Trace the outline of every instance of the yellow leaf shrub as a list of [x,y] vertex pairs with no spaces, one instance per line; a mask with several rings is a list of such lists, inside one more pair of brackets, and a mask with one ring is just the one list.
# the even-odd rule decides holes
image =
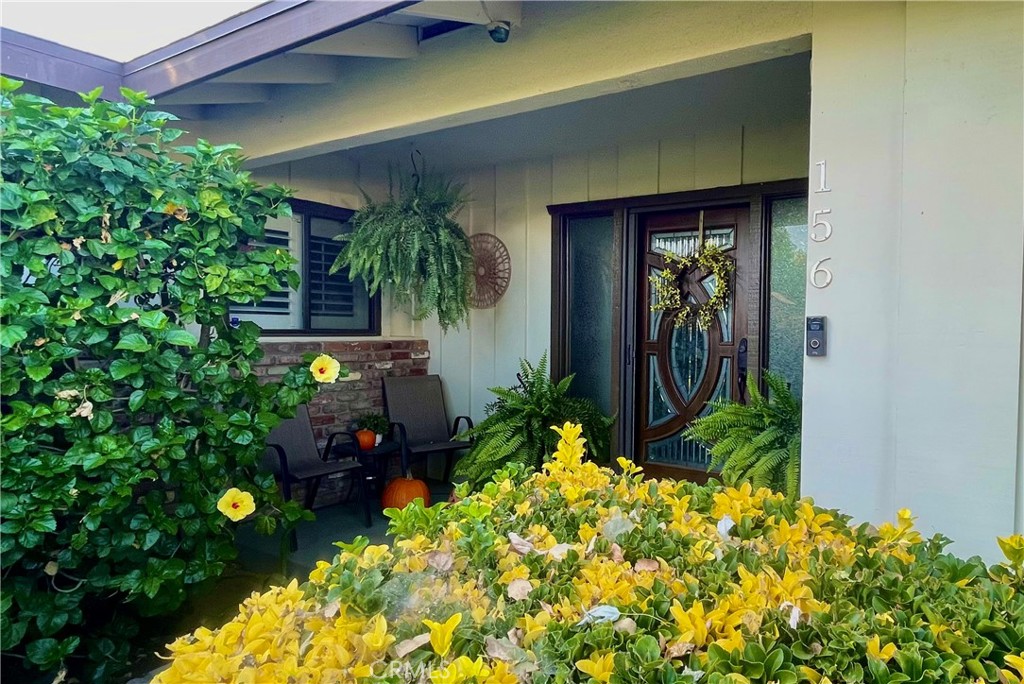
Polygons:
[[1001,540],[1009,561],[991,568],[942,553],[944,539],[921,540],[909,512],[901,511],[895,524],[851,527],[846,516],[763,489],[645,480],[633,464],[623,463],[624,475],[586,461],[579,425],[564,425],[555,457],[538,473],[526,474],[520,466],[501,472],[483,490],[454,504],[389,512],[394,546],[368,546],[364,538],[346,546],[331,562],[321,561],[301,588],[296,582],[246,599],[237,617],[217,630],[201,628],[170,645],[169,667],[157,676],[154,684],[405,682],[507,684],[522,682],[710,682],[948,682],[1013,681],[1024,662],[1024,582],[1017,536]]

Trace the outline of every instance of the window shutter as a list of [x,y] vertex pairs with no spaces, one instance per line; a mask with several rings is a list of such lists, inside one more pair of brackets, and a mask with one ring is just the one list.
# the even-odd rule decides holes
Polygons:
[[346,269],[333,274],[329,276],[329,269],[341,251],[343,244],[330,238],[313,235],[309,237],[309,303],[311,316],[353,316],[355,309],[355,289]]
[[[301,328],[302,318],[299,293],[289,288],[271,293],[258,303],[237,303],[232,305],[231,314],[241,320],[252,321],[267,329]],[[253,241],[253,246],[261,248],[267,247],[288,250],[296,259],[301,259],[301,248],[303,219],[301,215],[268,220],[263,241]],[[294,268],[300,268],[297,263]]]

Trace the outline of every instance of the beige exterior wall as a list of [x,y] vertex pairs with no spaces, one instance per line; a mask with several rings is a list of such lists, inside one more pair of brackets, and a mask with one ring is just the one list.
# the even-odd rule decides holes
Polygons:
[[[340,207],[356,209],[363,204],[362,188],[375,195],[384,191],[385,185],[384,180],[377,171],[369,174],[360,174],[359,165],[340,155],[322,155],[316,157],[272,165],[256,169],[253,173],[254,178],[261,183],[276,183],[294,190],[297,198]],[[385,296],[382,300],[381,336],[372,339],[413,338],[420,334],[419,325],[414,322],[406,311],[399,310],[392,306],[389,297]],[[369,339],[365,337],[357,338],[334,337],[330,339]],[[274,337],[278,339],[301,340],[301,337],[291,338]]]
[[494,399],[488,387],[515,385],[519,357],[535,362],[550,348],[550,328],[552,223],[547,205],[682,191],[800,177],[806,173],[807,147],[807,124],[796,122],[751,136],[739,127],[640,143],[626,143],[571,156],[547,158],[475,169],[462,174],[473,200],[462,221],[469,233],[487,232],[496,234],[508,247],[512,261],[512,276],[508,292],[493,309],[473,311],[469,328],[443,335],[434,321],[423,321],[421,334],[431,342],[431,370],[444,376],[454,412],[482,419],[484,406]]
[[194,122],[194,132],[209,140],[231,139],[242,144],[254,165],[259,166],[367,145],[661,83],[806,50],[809,46],[811,4],[799,2],[525,2],[522,22],[506,45],[493,45],[481,31],[463,30],[424,42],[416,59],[362,60],[349,64],[335,84],[289,87],[265,105],[228,108],[215,119]]
[[1024,530],[1024,464],[1021,449],[1021,314],[1024,196],[1024,5],[1017,3],[911,3],[823,3],[815,5],[812,61],[811,188],[817,186],[815,162],[826,159],[831,193],[811,193],[809,210],[831,209],[834,236],[809,248],[809,262],[831,256],[832,286],[808,291],[808,314],[829,316],[829,357],[805,360],[803,491],[862,520],[891,520],[899,507],[911,507],[926,533],[940,532],[956,540],[955,552],[998,557],[994,536]]
[[956,540],[955,551],[995,557],[994,535],[1024,531],[1024,419],[1021,303],[1024,295],[1024,65],[1024,5],[1015,2],[741,3],[526,3],[523,26],[499,50],[462,31],[428,42],[417,59],[355,66],[338,84],[317,90],[294,88],[284,100],[201,124],[200,134],[213,139],[240,139],[265,177],[288,181],[306,198],[342,204],[357,200],[355,181],[371,189],[380,173],[338,156],[287,162],[530,111],[775,57],[813,44],[809,158],[806,124],[725,126],[511,163],[483,164],[463,174],[476,200],[464,216],[470,232],[494,232],[508,244],[513,260],[512,288],[495,310],[474,312],[470,330],[442,336],[433,323],[412,324],[401,312],[389,312],[384,324],[387,335],[422,335],[431,341],[432,369],[445,375],[454,411],[480,415],[491,385],[511,385],[518,356],[535,359],[549,346],[550,228],[546,204],[710,187],[808,175],[815,187],[818,161],[826,160],[832,192],[810,195],[810,210],[830,209],[834,236],[810,247],[810,262],[826,258],[835,276],[831,286],[808,294],[808,313],[829,316],[830,356],[805,363],[804,490],[825,505],[840,507],[862,520],[889,520],[902,505],[914,509],[926,533],[941,531]]

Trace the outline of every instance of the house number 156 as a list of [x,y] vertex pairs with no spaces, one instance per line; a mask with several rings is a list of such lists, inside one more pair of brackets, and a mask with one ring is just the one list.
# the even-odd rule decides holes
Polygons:
[[[831,208],[816,209],[812,215],[812,224],[808,233],[811,240],[815,242],[823,243],[831,237],[833,230],[832,224],[827,218],[832,212]],[[832,257],[825,257],[815,262],[809,271],[808,278],[810,284],[817,289],[823,289],[829,286],[833,279],[833,272],[825,265]],[[827,161],[823,160],[816,163],[819,170],[819,186],[815,193],[826,193],[831,192],[827,178]]]

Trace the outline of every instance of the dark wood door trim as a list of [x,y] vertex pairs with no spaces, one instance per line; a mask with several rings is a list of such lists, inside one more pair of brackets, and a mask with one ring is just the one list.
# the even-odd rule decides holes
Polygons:
[[[770,200],[807,194],[808,179],[801,178],[720,188],[586,202],[578,202],[548,205],[552,219],[551,374],[557,379],[565,376],[567,355],[565,318],[567,311],[567,273],[563,267],[567,254],[567,228],[570,219],[601,215],[614,217],[616,261],[620,266],[614,286],[613,323],[616,328],[613,343],[613,397],[619,409],[615,437],[617,452],[632,458],[632,442],[635,429],[629,407],[635,406],[634,365],[642,355],[635,342],[635,307],[623,305],[636,295],[638,265],[636,259],[638,218],[645,213],[700,207],[707,208],[741,204],[750,205],[750,225],[760,234],[759,249],[748,251],[748,257],[760,263],[746,265],[759,273],[759,282],[767,282],[769,245],[766,239],[770,218],[768,211]],[[748,293],[748,315],[757,319],[758,328],[768,305],[758,286],[757,291]],[[750,373],[758,372],[767,335],[762,335],[758,344],[751,344],[747,354]],[[671,476],[671,472],[661,472],[653,464],[645,469],[653,476]],[[706,478],[706,474],[696,472],[693,479]]]

